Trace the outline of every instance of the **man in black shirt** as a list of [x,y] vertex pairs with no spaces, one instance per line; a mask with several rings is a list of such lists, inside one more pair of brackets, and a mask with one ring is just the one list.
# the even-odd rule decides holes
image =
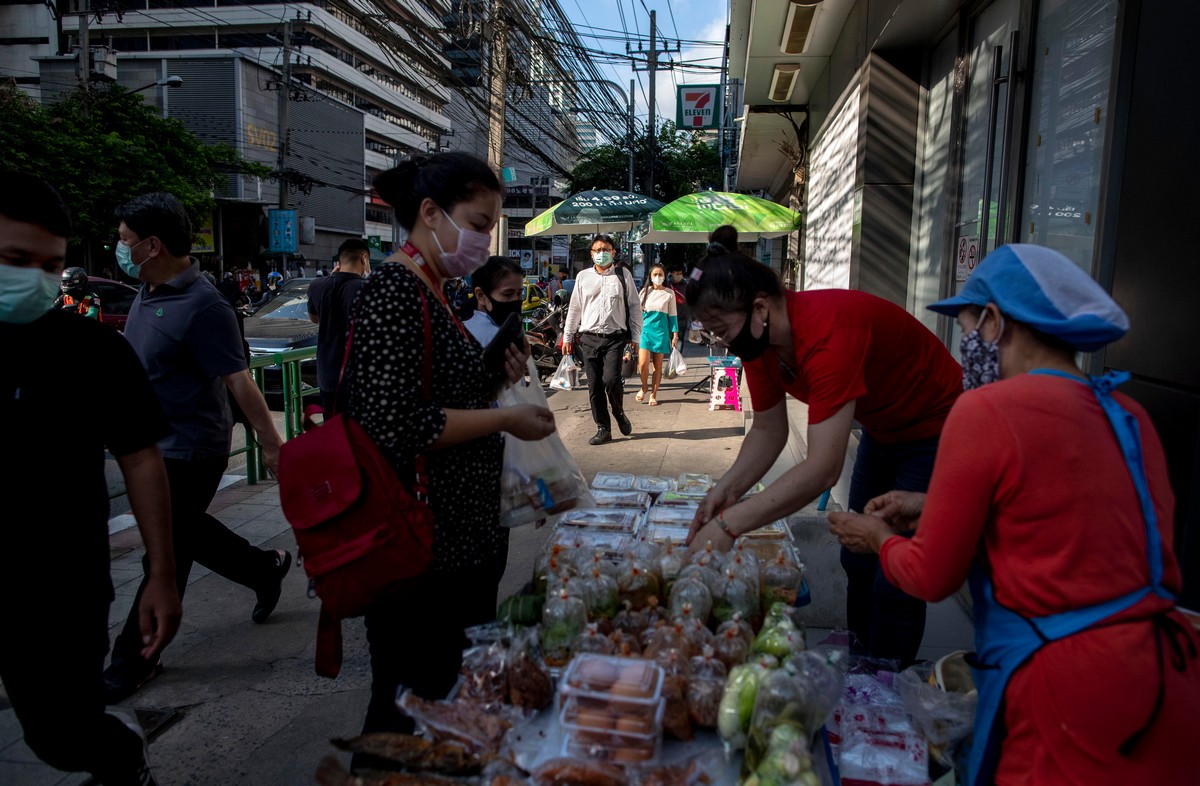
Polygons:
[[322,406],[326,413],[331,412],[342,366],[354,302],[370,271],[370,248],[362,239],[348,239],[339,247],[337,267],[332,275],[314,280],[308,287],[308,308],[310,320],[319,325],[317,360],[318,383],[321,394]]
[[[281,441],[263,396],[250,375],[233,308],[209,281],[201,276],[198,263],[189,259],[192,237],[190,222],[182,203],[169,193],[144,194],[119,208],[117,258],[124,271],[143,283],[131,307],[124,335],[142,363],[170,425],[170,435],[160,442],[166,465],[175,537],[175,564],[178,593],[183,596],[192,564],[197,562],[221,576],[253,590],[257,601],[250,618],[258,624],[266,620],[278,603],[282,581],[292,562],[288,551],[258,549],[207,512],[228,462],[232,427],[230,392],[256,432],[267,470],[276,472]],[[140,657],[135,617],[131,616],[113,646],[112,662],[105,673],[106,698],[111,704],[123,700],[161,669],[157,660]]]
[[[5,479],[11,490],[3,533],[10,568],[0,572],[0,611],[10,634],[0,650],[0,675],[29,747],[42,759],[58,769],[89,772],[104,784],[152,784],[139,730],[105,711],[102,674],[113,590],[109,574],[108,528],[109,502],[104,468],[106,447],[118,460],[146,550],[150,578],[133,611],[138,624],[140,656],[154,659],[179,628],[180,614],[171,537],[167,478],[157,441],[170,432],[142,366],[120,334],[94,320],[52,308],[70,232],[67,207],[49,184],[29,175],[0,172],[0,345],[5,346],[5,362],[0,365],[0,414],[11,456]],[[87,391],[80,391],[77,367],[93,368]]]

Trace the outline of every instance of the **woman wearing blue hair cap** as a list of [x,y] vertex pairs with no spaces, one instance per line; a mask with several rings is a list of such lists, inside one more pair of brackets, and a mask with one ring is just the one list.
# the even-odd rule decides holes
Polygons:
[[[975,602],[977,715],[968,771],[969,784],[1114,784],[1195,782],[1195,768],[1186,752],[1200,748],[1200,726],[1193,715],[1200,704],[1200,638],[1174,604],[1183,579],[1172,549],[1174,502],[1161,443],[1144,409],[1113,389],[1129,377],[1123,371],[1089,379],[1075,366],[1076,351],[1095,351],[1127,333],[1128,317],[1100,286],[1060,253],[1033,245],[1007,245],[988,255],[960,294],[932,305],[933,310],[956,317],[961,327],[964,392],[948,415],[927,495],[894,491],[870,501],[863,514],[830,513],[831,529],[848,548],[878,553],[886,578],[908,593],[932,602],[949,597],[968,579]],[[915,529],[914,538],[895,537],[895,530]]]

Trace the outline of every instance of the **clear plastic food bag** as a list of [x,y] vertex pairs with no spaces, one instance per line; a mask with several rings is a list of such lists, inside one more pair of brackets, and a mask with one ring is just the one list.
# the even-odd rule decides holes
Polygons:
[[[899,674],[896,681],[896,687],[906,709],[912,717],[914,726],[928,739],[931,756],[944,766],[952,767],[958,744],[971,734],[974,722],[977,698],[969,670],[961,669],[966,674],[955,681],[943,679],[941,688],[934,673],[935,665],[931,663],[913,665]],[[951,663],[956,658],[948,656]]]
[[[562,360],[549,381],[549,388],[568,391],[579,387],[579,374],[578,367],[573,358],[570,354],[564,354]],[[532,378],[537,379],[536,375]]]
[[688,368],[678,347],[674,347],[670,355],[665,373],[666,379],[673,379],[677,376],[686,373]]
[[[514,527],[548,519],[573,508],[594,506],[588,485],[577,465],[556,431],[542,440],[524,441],[510,435],[505,436],[504,461],[501,479],[501,526]],[[547,408],[547,401],[540,385],[520,381],[500,393],[500,407],[530,404]]]

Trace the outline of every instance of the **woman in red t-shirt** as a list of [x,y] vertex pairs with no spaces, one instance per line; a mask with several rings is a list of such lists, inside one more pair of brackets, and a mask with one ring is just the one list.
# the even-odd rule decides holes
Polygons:
[[[1189,753],[1200,747],[1195,711],[1200,704],[1200,637],[1173,605],[1183,579],[1173,552],[1174,502],[1161,443],[1143,408],[1112,389],[1129,376],[1120,371],[1089,379],[1075,366],[1076,351],[1094,352],[1129,330],[1126,315],[1097,284],[1063,255],[1035,245],[1007,245],[988,255],[959,295],[931,307],[956,316],[963,330],[964,383],[972,389],[958,400],[947,421],[928,494],[890,493],[868,502],[866,514],[830,513],[831,529],[848,548],[879,554],[886,578],[919,597],[933,602],[951,595],[968,579],[975,599],[977,713],[968,784],[1195,784],[1197,775]],[[897,538],[888,524],[907,531],[920,518],[915,538]]]
[[[894,487],[917,491],[927,488],[941,427],[961,387],[961,369],[938,339],[910,314],[890,302],[862,292],[841,290],[786,293],[773,270],[747,257],[715,246],[693,274],[687,290],[688,307],[713,335],[743,361],[755,415],[734,465],[704,500],[693,523],[689,542],[697,549],[709,541],[726,550],[739,535],[796,512],[836,483],[842,471],[852,423],[857,419],[863,430],[851,483],[849,507],[858,511],[871,498]],[[908,663],[914,660],[924,631],[925,603],[899,591],[880,574],[877,557],[843,551],[842,563],[848,577],[847,624],[869,655]],[[784,398],[788,393],[809,405],[808,456],[760,494],[738,501],[769,470],[787,442],[789,428]]]

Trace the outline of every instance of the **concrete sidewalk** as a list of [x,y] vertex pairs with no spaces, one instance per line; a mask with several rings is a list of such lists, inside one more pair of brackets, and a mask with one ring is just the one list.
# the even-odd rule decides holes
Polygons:
[[[348,755],[336,753],[328,739],[358,734],[368,700],[369,664],[361,620],[345,622],[345,662],[337,680],[320,679],[312,672],[318,604],[306,597],[307,581],[302,568],[294,568],[286,578],[280,604],[265,625],[251,623],[254,594],[197,566],[190,576],[181,631],[162,656],[166,671],[123,704],[136,710],[150,728],[152,765],[161,786],[311,784],[319,760],[334,753],[348,766]],[[687,471],[723,475],[736,457],[746,425],[742,411],[708,411],[708,396],[685,391],[709,372],[701,347],[688,346],[689,372],[684,377],[664,383],[657,408],[635,402],[636,381],[626,385],[626,409],[635,429],[630,439],[617,434],[609,445],[589,446],[594,431],[585,391],[552,392],[549,398],[561,438],[588,480],[603,470],[672,475]],[[295,550],[290,528],[280,511],[276,486],[269,482],[248,486],[243,481],[219,491],[209,511],[258,547]],[[811,620],[815,628],[835,625],[840,588],[835,545],[823,525],[823,516],[810,507],[793,519],[803,558],[810,566],[814,595],[824,611]],[[4,695],[0,693],[0,784],[87,784],[87,775],[61,773],[39,762],[22,742],[21,731]],[[112,574],[117,596],[110,613],[111,637],[120,631],[142,574],[140,563],[143,550],[135,527],[111,535]],[[512,531],[508,569],[501,585],[500,598],[517,591],[531,578],[533,562],[551,530],[525,527]],[[963,618],[932,613],[923,655],[932,656],[964,640]],[[804,457],[803,423],[799,421],[772,474],[777,476]],[[804,409],[795,410],[793,420],[803,421]]]

